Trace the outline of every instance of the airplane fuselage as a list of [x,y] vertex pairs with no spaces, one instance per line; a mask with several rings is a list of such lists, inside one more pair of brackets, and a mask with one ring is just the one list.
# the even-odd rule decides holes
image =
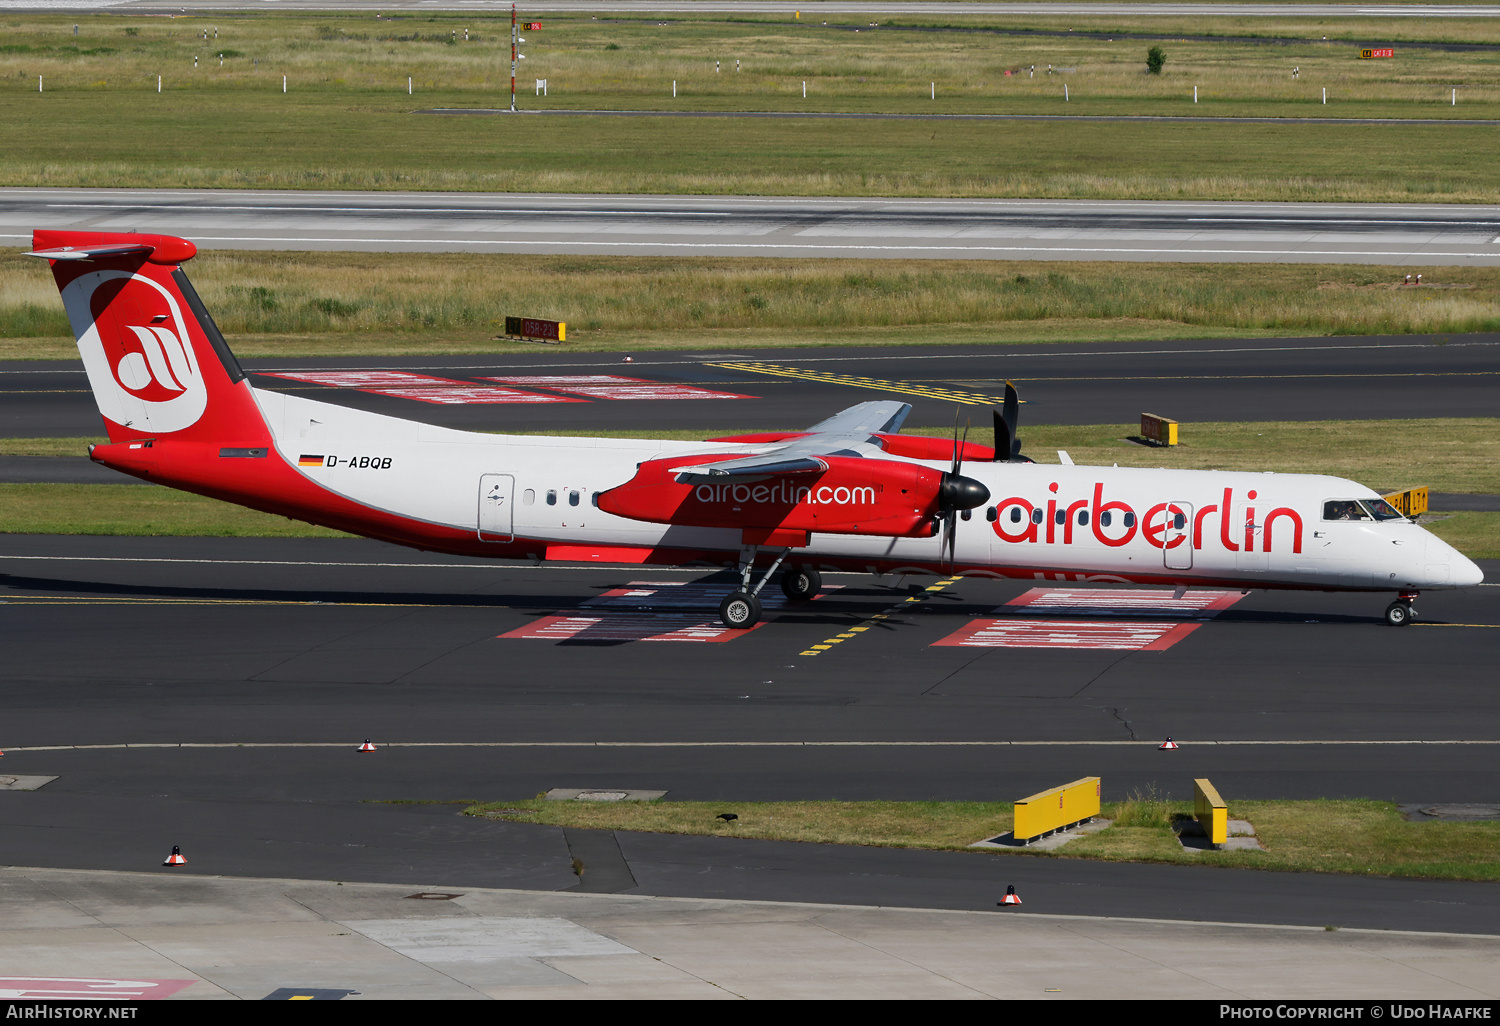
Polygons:
[[[813,532],[793,555],[806,566],[877,573],[924,572],[1051,580],[1345,590],[1424,590],[1476,583],[1478,569],[1447,544],[1404,518],[1383,521],[1325,519],[1329,502],[1379,498],[1362,484],[1328,476],[1010,463],[967,462],[962,471],[990,489],[991,501],[957,519],[954,559],[946,563],[937,536],[897,537]],[[741,529],[648,522],[611,514],[598,506],[599,496],[630,481],[640,463],[668,458],[764,451],[767,445],[483,434],[437,427],[252,388],[280,460],[316,489],[347,500],[323,517],[303,502],[292,512],[258,473],[261,460],[208,456],[227,471],[244,472],[242,487],[232,473],[205,490],[199,470],[174,475],[170,442],[149,450],[154,480],[426,549],[490,557],[735,565],[745,541]],[[701,484],[691,489],[693,502],[753,522],[757,505],[877,506],[874,487],[821,485],[814,479],[798,484],[759,481]],[[95,458],[130,472],[142,453],[111,446],[96,449]],[[350,520],[350,508],[370,511],[365,530]],[[942,462],[884,457],[942,471]]]

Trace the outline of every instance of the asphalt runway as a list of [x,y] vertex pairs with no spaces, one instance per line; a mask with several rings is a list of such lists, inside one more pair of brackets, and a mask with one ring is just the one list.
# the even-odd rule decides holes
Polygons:
[[[811,656],[808,647],[903,599],[902,583],[837,575],[831,594],[723,643],[501,637],[561,615],[597,615],[597,596],[643,578],[664,587],[705,573],[597,567],[507,567],[415,553],[361,540],[5,537],[0,558],[0,629],[7,641],[3,773],[58,776],[39,791],[5,794],[0,863],[102,869],[149,869],[174,842],[193,854],[192,873],[405,882],[415,879],[552,890],[570,884],[569,853],[595,842],[567,831],[458,818],[454,804],[380,804],[527,797],[553,787],[658,788],[673,798],[733,803],[760,799],[1010,799],[1084,775],[1102,775],[1106,801],[1148,789],[1180,799],[1205,775],[1231,800],[1264,797],[1373,796],[1415,805],[1494,800],[1500,709],[1492,685],[1500,589],[1424,594],[1419,624],[1398,632],[1379,623],[1379,596],[1250,594],[1164,652],[954,648],[933,644],[1026,589],[1015,582],[962,581],[844,644]],[[639,893],[847,902],[943,908],[991,908],[1007,882],[1024,888],[1035,911],[1491,932],[1500,895],[1492,886],[1258,874],[626,834],[614,838]],[[1156,747],[1169,734],[1184,746],[1166,754]]]
[[186,236],[205,249],[237,249],[875,258],[1355,263],[1417,268],[1500,264],[1500,207],[1459,205],[1218,203],[621,196],[179,190],[33,189],[0,189],[0,244],[28,246],[34,228],[151,232]]
[[[981,431],[988,431],[987,405],[1000,403],[1007,378],[1015,382],[1023,399],[1022,436],[1026,424],[1135,423],[1145,411],[1183,421],[1366,419],[1493,416],[1500,368],[1500,334],[1404,336],[1047,345],[729,350],[643,355],[626,365],[619,354],[571,353],[546,347],[521,355],[359,359],[242,360],[257,386],[455,428],[542,433],[600,428],[739,430],[797,429],[866,399],[900,399],[914,404],[908,427],[952,426],[956,408]],[[582,402],[438,403],[274,377],[270,374],[387,368],[471,385],[491,376],[610,375],[746,396],[740,399],[592,399]],[[13,362],[0,371],[0,437],[87,437],[101,433],[99,416],[79,363]]]

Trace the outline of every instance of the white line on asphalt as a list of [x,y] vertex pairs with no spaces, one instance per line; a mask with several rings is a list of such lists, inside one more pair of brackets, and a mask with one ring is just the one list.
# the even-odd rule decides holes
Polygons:
[[[1159,742],[1152,740],[1021,741],[597,741],[443,741],[421,742],[381,741],[379,748],[454,747],[515,748],[599,748],[622,747],[636,748],[807,747],[984,747],[1131,747],[1156,749]],[[355,748],[357,743],[346,740],[334,742],[210,742],[113,743],[33,746],[0,746],[3,752],[140,749],[301,748]],[[1200,746],[1413,746],[1500,745],[1500,740],[1443,739],[1439,740],[1310,740],[1212,740],[1178,741],[1179,747]]]

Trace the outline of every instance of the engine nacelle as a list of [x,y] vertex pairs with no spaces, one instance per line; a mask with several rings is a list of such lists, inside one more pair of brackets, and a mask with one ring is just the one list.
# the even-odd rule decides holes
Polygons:
[[723,475],[721,480],[704,483],[679,483],[675,469],[743,457],[743,453],[666,458],[642,463],[633,479],[598,496],[598,507],[612,514],[642,521],[690,526],[775,529],[890,536],[929,535],[947,473],[922,466],[879,459],[819,456],[829,467],[821,473],[754,476]]

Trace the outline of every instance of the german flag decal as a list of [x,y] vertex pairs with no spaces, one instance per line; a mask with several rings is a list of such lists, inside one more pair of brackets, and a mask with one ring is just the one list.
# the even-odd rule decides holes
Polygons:
[[299,459],[299,467],[306,467],[319,466],[323,465],[324,459],[324,455],[312,455],[302,454]]

